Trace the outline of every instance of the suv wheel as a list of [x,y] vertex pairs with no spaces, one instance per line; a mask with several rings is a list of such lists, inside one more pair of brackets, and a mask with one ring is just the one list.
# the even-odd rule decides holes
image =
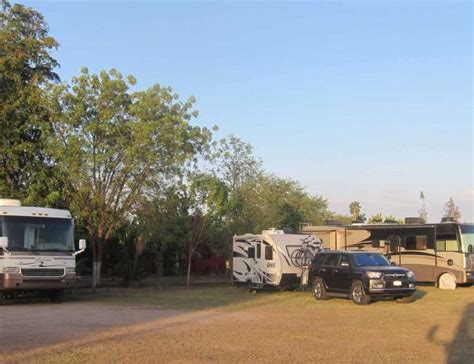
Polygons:
[[399,303],[404,303],[402,304],[411,303],[413,299],[412,296],[410,296],[406,297],[396,298],[396,302]]
[[358,281],[354,281],[354,282],[351,289],[351,297],[354,303],[358,304],[359,305],[366,305],[370,303],[370,298],[366,293],[364,288],[362,282],[357,280]]
[[313,286],[313,293],[316,300],[323,300],[327,299],[326,289],[325,288],[324,283],[320,277],[316,277]]

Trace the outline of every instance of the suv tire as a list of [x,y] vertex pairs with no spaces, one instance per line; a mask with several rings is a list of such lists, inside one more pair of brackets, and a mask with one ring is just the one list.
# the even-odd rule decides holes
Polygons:
[[357,280],[353,282],[351,290],[351,297],[354,303],[358,304],[359,305],[367,305],[369,304],[371,299],[370,298],[366,293],[363,285],[361,281]]
[[313,284],[313,294],[316,300],[325,300],[328,298],[326,293],[326,289],[323,281],[320,277],[316,277]]
[[397,299],[395,300],[397,303],[401,303],[405,304],[407,303],[411,303],[413,299],[412,296],[408,296],[408,297],[395,298]]

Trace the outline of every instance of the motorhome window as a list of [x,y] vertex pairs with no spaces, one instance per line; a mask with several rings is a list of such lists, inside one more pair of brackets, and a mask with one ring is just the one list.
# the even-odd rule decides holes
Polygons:
[[324,265],[327,266],[336,266],[337,264],[339,255],[337,254],[329,254],[327,259],[324,261]]
[[257,259],[260,259],[261,257],[261,245],[259,242],[257,245],[257,252],[256,256],[257,254]]
[[471,244],[472,248],[470,249],[474,249],[474,225],[461,225],[461,235],[463,252],[468,253],[469,251],[469,247]]
[[459,251],[458,243],[457,240],[437,240],[436,243],[436,250],[439,251]]
[[393,252],[398,252],[401,245],[401,240],[400,236],[396,235],[392,235],[386,238],[389,242],[390,246],[390,252],[395,253]]
[[255,258],[255,248],[253,247],[249,247],[248,250],[248,258]]
[[418,235],[416,236],[406,236],[405,239],[405,249],[410,250],[426,250],[427,248],[428,237],[425,235]]
[[271,246],[265,246],[265,259],[268,260],[273,260],[273,250]]
[[12,216],[2,216],[0,220],[2,235],[9,237],[9,250],[34,251],[72,251],[74,248],[73,235],[73,223],[71,219],[59,218],[30,217]]

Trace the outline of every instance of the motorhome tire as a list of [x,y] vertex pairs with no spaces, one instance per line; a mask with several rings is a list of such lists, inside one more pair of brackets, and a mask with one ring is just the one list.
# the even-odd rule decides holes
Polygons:
[[359,280],[355,280],[352,285],[351,292],[351,297],[354,303],[355,303],[359,305],[367,305],[369,304],[371,299],[370,298],[366,293],[363,285],[361,281]]
[[325,286],[323,281],[320,277],[316,277],[313,284],[313,294],[316,300],[325,300],[328,298],[326,292]]
[[50,301],[53,303],[60,303],[63,301],[64,295],[64,290],[53,290],[55,291],[51,291],[49,295]]
[[449,273],[442,273],[438,280],[438,288],[443,289],[450,289],[452,290],[456,289],[456,281],[453,275]]
[[396,301],[398,303],[404,304],[411,303],[413,300],[412,296],[409,296],[407,297],[396,298],[395,302]]

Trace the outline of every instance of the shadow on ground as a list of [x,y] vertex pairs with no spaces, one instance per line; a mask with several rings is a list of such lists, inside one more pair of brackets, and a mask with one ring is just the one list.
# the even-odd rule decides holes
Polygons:
[[474,362],[474,303],[470,303],[466,307],[460,320],[453,340],[450,342],[444,342],[437,337],[441,325],[432,326],[427,335],[427,339],[434,344],[444,347],[447,355],[447,363],[451,364],[472,363]]
[[448,363],[470,363],[474,362],[474,302],[466,306],[462,317],[458,326],[454,340],[446,346]]

